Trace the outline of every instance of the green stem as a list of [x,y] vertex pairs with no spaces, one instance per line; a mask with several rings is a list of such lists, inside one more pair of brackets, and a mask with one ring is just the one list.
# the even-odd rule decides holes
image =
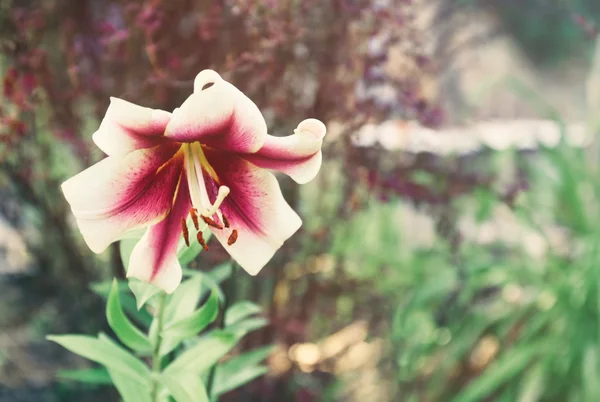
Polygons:
[[[214,391],[213,391],[216,369],[218,364],[214,364],[210,369],[208,374],[207,385],[206,387],[208,396],[210,401],[214,402],[213,395]],[[217,327],[220,329],[224,329],[225,314],[228,306],[227,298],[221,303],[219,303],[219,309],[218,322]]]
[[[235,276],[238,266],[234,261],[232,264],[232,270],[230,278],[227,281],[227,288],[223,288],[223,290],[225,297],[223,301],[219,303],[219,312],[217,326],[221,330],[225,328],[225,315],[227,311],[229,305],[229,301],[230,295],[234,294]],[[206,387],[208,396],[210,401],[215,402],[214,395],[213,397],[214,389],[213,391],[216,369],[218,364],[214,364],[211,368],[208,374],[207,385]]]
[[159,384],[158,377],[161,371],[161,357],[160,350],[162,342],[162,332],[164,324],[164,313],[167,296],[165,292],[160,292],[160,299],[158,305],[158,309],[156,313],[157,321],[157,336],[152,355],[153,388],[152,387],[151,400],[154,402],[158,402],[158,396]]

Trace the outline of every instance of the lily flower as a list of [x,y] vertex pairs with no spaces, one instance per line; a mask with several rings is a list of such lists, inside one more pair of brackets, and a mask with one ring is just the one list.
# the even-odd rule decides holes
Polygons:
[[[204,70],[195,77],[193,94],[173,113],[139,106],[114,97],[99,128],[93,135],[94,143],[109,156],[61,184],[62,190],[71,208],[84,239],[93,252],[100,253],[128,232],[148,227],[131,254],[127,275],[154,284],[169,293],[173,292],[181,281],[182,273],[177,257],[177,245],[182,235],[189,246],[191,233],[197,233],[193,239],[206,247],[202,233],[208,228],[228,252],[249,274],[256,275],[283,243],[299,229],[302,220],[284,199],[276,179],[270,170],[283,172],[299,183],[306,183],[315,177],[321,166],[321,144],[327,128],[320,120],[312,119],[303,120],[289,137],[276,137],[268,134],[266,123],[257,106],[237,88],[223,79],[214,70]],[[187,227],[186,220],[191,215],[193,227]]]

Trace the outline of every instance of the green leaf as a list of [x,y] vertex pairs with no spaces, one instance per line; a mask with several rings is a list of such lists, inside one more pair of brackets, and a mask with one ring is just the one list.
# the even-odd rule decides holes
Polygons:
[[150,388],[133,381],[131,381],[127,378],[112,370],[109,370],[109,374],[115,387],[119,393],[123,401],[124,402],[152,402],[150,392]]
[[189,276],[194,277],[199,276],[203,277],[204,280],[209,288],[218,290],[219,295],[221,300],[225,301],[225,296],[221,290],[218,285],[231,276],[233,269],[233,262],[227,262],[217,266],[208,272],[204,272],[186,269],[183,269],[184,276]]
[[[109,368],[108,371],[114,385],[123,399],[123,402],[151,402],[150,387],[131,380],[129,378],[122,376],[119,372]],[[107,336],[102,333],[99,336],[99,340],[113,346],[118,348],[119,346]]]
[[257,365],[267,358],[271,354],[274,349],[273,345],[268,345],[263,347],[257,348],[237,356],[231,358],[219,366],[225,374],[231,374],[247,366],[253,366]]
[[176,375],[169,375],[165,373],[159,377],[162,384],[163,383],[177,402],[209,402],[209,398],[205,387],[199,375],[192,373],[179,373]]
[[203,330],[216,319],[219,309],[219,297],[217,292],[213,291],[206,303],[192,314],[178,321],[173,322],[165,327],[163,331],[163,338],[170,340],[167,342],[163,341],[161,348],[161,355],[167,354],[182,341],[195,336]]
[[230,277],[233,271],[233,262],[230,261],[219,265],[214,268],[210,271],[205,274],[210,276],[212,280],[219,284]]
[[228,332],[229,331],[240,335],[240,337],[248,333],[261,328],[268,325],[269,321],[262,317],[252,317],[254,318],[249,318],[238,322],[226,328]]
[[214,390],[215,395],[220,395],[245,384],[262,375],[267,372],[267,368],[263,366],[257,366],[257,364],[264,360],[273,350],[272,346],[262,347],[232,358],[219,365],[216,371]]
[[150,299],[161,291],[161,289],[151,284],[133,278],[129,280],[129,287],[134,296],[136,300],[136,306],[139,311]]
[[74,370],[59,370],[57,373],[57,377],[62,380],[67,380],[90,384],[105,385],[112,384],[112,382],[108,372],[103,366],[99,368],[84,369]]
[[543,365],[538,363],[532,369],[527,371],[520,385],[519,395],[517,399],[518,402],[538,402],[542,397],[544,390],[544,369]]
[[225,325],[229,326],[239,321],[252,315],[257,314],[261,312],[261,307],[256,304],[249,301],[242,301],[235,304],[228,308],[225,317]]
[[248,366],[227,376],[220,374],[221,370],[221,366],[217,368],[215,382],[214,395],[218,396],[244,385],[261,376],[268,372],[268,368],[265,366]]
[[166,324],[177,321],[188,316],[193,313],[203,293],[202,284],[203,276],[195,276],[183,282],[169,298],[166,305],[164,315],[168,320]]
[[138,310],[136,303],[135,297],[131,293],[127,292],[128,293],[121,293],[120,300],[124,311],[137,322],[147,327],[151,325],[153,318],[151,314],[147,310],[142,308]]
[[510,350],[504,353],[502,357],[488,368],[478,377],[472,382],[457,396],[451,401],[456,402],[478,402],[488,397],[498,388],[512,378],[525,370],[525,369],[540,352],[541,348],[528,345],[524,345],[523,347]]
[[595,346],[589,345],[585,348],[585,352],[582,361],[582,372],[583,376],[582,380],[583,384],[583,390],[586,396],[586,400],[597,400],[600,396],[600,385],[598,382],[599,373],[598,368],[598,350]]
[[119,339],[128,347],[141,354],[149,354],[152,350],[152,346],[146,335],[133,325],[123,311],[120,302],[117,281],[114,279],[112,289],[109,295],[106,307],[106,316],[109,324]]
[[55,342],[74,353],[105,366],[114,372],[140,384],[147,387],[151,386],[150,372],[147,366],[141,361],[122,348],[118,346],[113,342],[108,340],[107,337],[101,334],[102,339],[97,339],[89,336],[81,335],[56,335],[47,337],[48,340]]
[[179,373],[194,373],[199,374],[213,366],[234,347],[243,335],[227,331],[212,331],[199,339],[195,345],[183,353],[164,370],[165,375],[179,375]]
[[[204,291],[202,284],[204,277],[203,275],[192,276],[192,277],[181,284],[172,295],[168,296],[167,302],[164,313],[165,321],[164,325],[166,327],[173,323],[192,315]],[[180,340],[171,337],[163,333],[162,338],[161,353],[167,353],[177,346]],[[150,339],[154,339],[158,336],[157,329],[157,322],[155,319],[150,330]]]
[[[125,281],[118,281],[118,288],[121,295],[120,301],[124,310],[139,323],[149,327],[152,321],[152,317],[145,309],[138,310],[134,296],[132,296],[129,290],[129,284]],[[112,281],[105,281],[103,282],[97,282],[90,285],[90,289],[97,294],[107,299],[112,287]]]

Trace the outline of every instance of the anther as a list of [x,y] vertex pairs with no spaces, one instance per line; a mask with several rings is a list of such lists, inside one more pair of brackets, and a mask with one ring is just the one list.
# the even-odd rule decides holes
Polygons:
[[198,243],[202,246],[205,251],[206,251],[209,249],[203,237],[202,231],[201,233],[200,230],[197,234],[197,239]]
[[222,216],[222,220],[225,227],[225,228],[229,228],[230,227],[230,223],[226,216],[223,213]]
[[199,223],[198,218],[197,211],[195,208],[191,208],[190,210],[190,214],[194,225],[196,230],[199,230]]
[[205,223],[209,226],[220,230],[223,229],[223,226],[219,224],[212,219],[206,216],[202,215],[201,216],[202,218]]
[[236,241],[238,237],[238,233],[236,229],[233,229],[227,241],[227,243],[229,246],[233,245]]
[[189,248],[190,244],[189,239],[189,234],[185,219],[182,218],[181,221],[181,227],[183,235],[186,244]]

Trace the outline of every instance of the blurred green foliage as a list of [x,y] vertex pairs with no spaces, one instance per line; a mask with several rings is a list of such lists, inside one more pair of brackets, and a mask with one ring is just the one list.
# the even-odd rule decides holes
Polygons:
[[451,0],[456,7],[474,7],[491,11],[501,22],[502,27],[520,46],[524,55],[538,68],[559,67],[574,59],[587,59],[600,19],[600,3],[594,0],[530,0],[526,1],[516,0]]
[[[527,189],[509,202],[494,194],[495,184],[480,187],[441,206],[411,206],[408,200],[378,201],[373,194],[366,195],[366,206],[346,221],[338,221],[334,227],[331,253],[338,258],[345,274],[367,283],[386,300],[376,307],[392,315],[390,326],[376,334],[388,337],[390,354],[387,360],[398,383],[394,394],[407,401],[442,401],[465,402],[488,401],[600,401],[600,189],[598,157],[600,149],[596,137],[585,148],[574,148],[562,142],[555,148],[541,148],[534,152],[486,151],[470,162],[473,169],[492,170],[497,177],[517,168],[527,180]],[[506,242],[506,236],[490,242],[481,242],[465,233],[459,222],[466,217],[483,226],[490,223],[497,209],[509,212],[517,227],[502,226],[516,242]],[[588,83],[589,131],[597,134],[597,78],[600,53],[597,53]],[[426,230],[412,215],[424,213],[437,223],[446,221],[452,228],[443,230],[437,225],[431,243],[417,244],[412,240],[418,233]],[[527,88],[518,85],[512,88],[527,95],[543,113],[560,118],[560,111],[551,110]],[[422,182],[429,182],[428,173],[417,170],[413,174]],[[434,187],[444,186],[437,176]],[[361,297],[355,296],[354,303],[360,303]],[[564,122],[557,120],[556,125],[564,127]],[[400,210],[409,211],[398,217]]]

